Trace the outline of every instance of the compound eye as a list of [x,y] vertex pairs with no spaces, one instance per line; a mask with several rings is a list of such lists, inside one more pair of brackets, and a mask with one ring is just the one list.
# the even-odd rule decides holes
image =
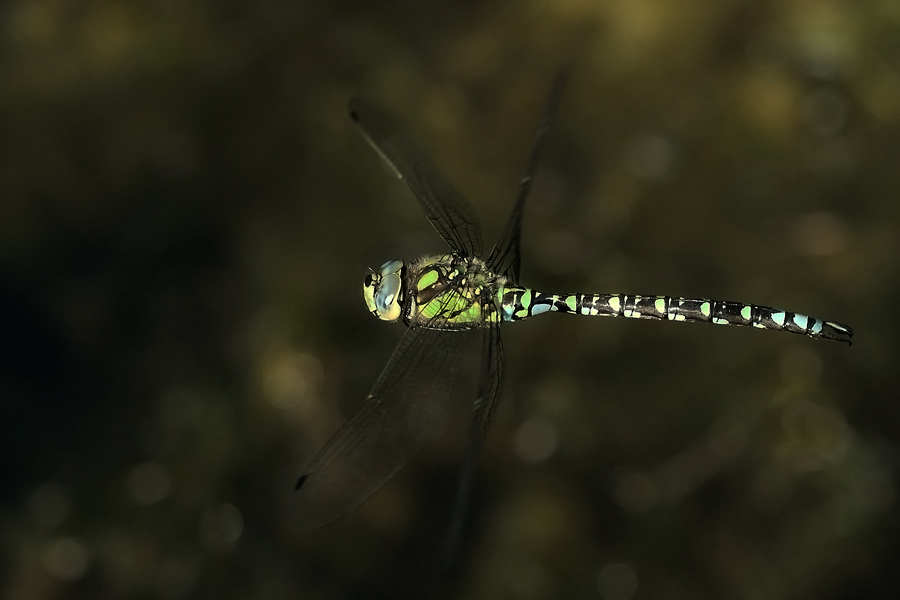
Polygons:
[[381,319],[392,321],[400,318],[401,308],[401,293],[402,281],[400,276],[394,272],[383,277],[381,283],[375,295],[375,303],[377,314]]
[[384,263],[377,272],[370,270],[365,277],[363,291],[364,299],[370,312],[382,320],[393,321],[399,319],[402,313],[403,293],[402,273],[404,266],[403,261],[395,260]]
[[385,277],[391,274],[399,274],[402,269],[404,265],[403,261],[399,260],[393,260],[385,262],[381,267],[380,270],[380,276]]

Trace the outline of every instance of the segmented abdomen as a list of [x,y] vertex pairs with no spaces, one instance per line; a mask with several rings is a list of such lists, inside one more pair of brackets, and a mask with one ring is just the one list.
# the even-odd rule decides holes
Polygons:
[[570,294],[566,295],[546,294],[525,288],[505,288],[501,297],[503,320],[513,321],[552,311],[593,316],[608,316],[634,318],[700,322],[778,330],[849,343],[853,333],[851,328],[841,324],[775,308],[737,302],[690,298],[675,298],[667,296],[649,296],[618,294]]

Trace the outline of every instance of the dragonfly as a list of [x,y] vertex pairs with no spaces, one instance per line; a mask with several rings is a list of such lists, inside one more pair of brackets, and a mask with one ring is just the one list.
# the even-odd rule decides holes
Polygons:
[[301,521],[308,529],[324,525],[355,509],[384,485],[430,437],[448,401],[459,370],[466,332],[481,331],[481,360],[475,399],[458,481],[448,547],[454,546],[462,526],[475,470],[476,460],[502,387],[504,363],[501,325],[546,313],[710,323],[784,331],[850,344],[853,331],[846,325],[780,309],[740,302],[666,296],[611,293],[593,294],[560,294],[538,291],[520,284],[520,234],[524,207],[567,77],[564,71],[557,76],[543,110],[535,142],[511,212],[501,236],[488,256],[484,258],[479,222],[469,202],[385,113],[360,97],[349,101],[350,116],[393,175],[404,182],[451,251],[412,260],[390,260],[364,277],[363,294],[368,311],[383,321],[403,322],[408,328],[376,383],[357,411],[320,449],[296,484]]

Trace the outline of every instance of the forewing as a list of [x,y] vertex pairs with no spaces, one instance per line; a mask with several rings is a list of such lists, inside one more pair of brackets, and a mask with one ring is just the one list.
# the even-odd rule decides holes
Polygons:
[[518,283],[520,270],[520,244],[521,222],[525,204],[530,191],[533,178],[551,126],[558,109],[559,102],[569,74],[569,67],[562,69],[555,79],[543,111],[534,146],[527,166],[525,175],[521,181],[519,192],[512,211],[502,234],[486,262],[494,272],[509,277],[512,283]]
[[462,343],[466,337],[462,332],[434,329],[409,328],[371,392],[357,412],[339,429],[314,458],[297,485],[301,523],[308,528],[314,528],[339,518],[366,500],[409,460],[412,455],[431,434],[446,404],[459,369]]
[[466,198],[441,174],[422,150],[401,133],[390,118],[368,102],[360,98],[354,98],[349,102],[350,116],[360,127],[367,140],[399,179],[403,180],[419,201],[432,225],[455,252],[472,257],[481,256],[482,246],[480,229],[476,215]]

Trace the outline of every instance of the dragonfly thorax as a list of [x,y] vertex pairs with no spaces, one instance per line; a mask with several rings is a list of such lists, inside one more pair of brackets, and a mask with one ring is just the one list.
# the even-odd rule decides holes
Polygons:
[[498,297],[498,292],[506,284],[506,277],[496,275],[478,258],[461,256],[456,253],[423,257],[407,263],[404,280],[406,290],[403,317],[407,324],[436,329],[468,330],[482,327],[496,315],[493,305]]
[[403,277],[405,269],[405,261],[397,260],[392,260],[383,264],[378,271],[370,270],[367,274],[364,281],[363,293],[366,304],[370,312],[381,320],[394,321],[401,317],[404,299],[404,292]]

